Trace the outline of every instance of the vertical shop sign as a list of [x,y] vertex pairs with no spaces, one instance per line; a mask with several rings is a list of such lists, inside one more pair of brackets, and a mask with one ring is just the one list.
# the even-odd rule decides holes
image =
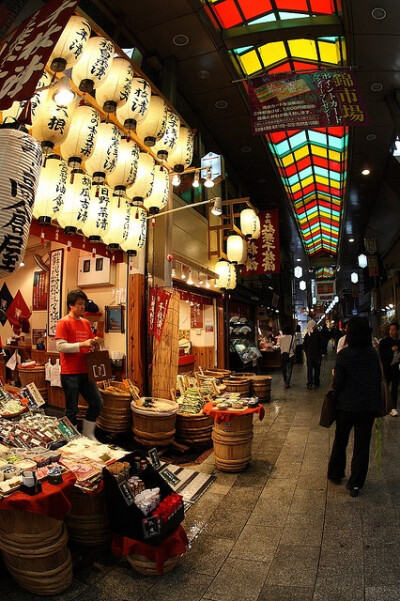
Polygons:
[[256,241],[250,242],[248,246],[248,257],[245,266],[245,274],[280,273],[280,267],[279,227],[278,213],[277,209],[276,210],[260,211],[259,214],[261,229],[261,237]]
[[203,305],[199,304],[194,303],[194,304],[190,306],[190,319],[191,325],[190,327],[194,329],[200,329],[204,327],[203,312]]
[[49,294],[48,311],[48,336],[55,336],[56,327],[57,323],[61,317],[62,283],[63,255],[63,249],[58,249],[50,252],[50,258]]
[[148,329],[149,333],[154,335],[155,314],[156,304],[156,297],[157,289],[155,288],[151,288],[149,292],[148,317]]
[[48,272],[44,271],[35,271],[33,275],[33,285],[32,306],[32,310],[34,311],[47,310],[48,283]]
[[157,289],[155,309],[154,330],[154,337],[160,342],[162,334],[169,305],[171,294],[161,289]]
[[78,0],[51,0],[20,25],[9,42],[4,44],[0,52],[0,110],[8,109],[14,101],[26,100],[32,97],[38,82],[42,75],[53,48],[61,35],[70,17],[78,4]]

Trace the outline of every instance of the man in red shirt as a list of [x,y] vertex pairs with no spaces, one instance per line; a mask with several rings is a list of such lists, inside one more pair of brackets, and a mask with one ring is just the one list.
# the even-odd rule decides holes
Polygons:
[[80,393],[89,405],[83,424],[82,434],[87,437],[96,440],[94,433],[97,419],[102,406],[102,399],[96,383],[89,381],[84,354],[96,349],[96,345],[89,321],[82,317],[85,310],[86,294],[80,290],[73,290],[68,293],[67,302],[69,313],[58,322],[55,336],[57,345],[57,349],[60,353],[61,379],[66,401],[66,415],[75,426],[77,424],[78,398]]

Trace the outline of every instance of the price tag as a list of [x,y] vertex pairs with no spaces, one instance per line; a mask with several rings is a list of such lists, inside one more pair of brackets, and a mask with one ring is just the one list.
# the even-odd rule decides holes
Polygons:
[[155,470],[158,470],[161,466],[161,461],[156,448],[153,448],[148,451],[148,455],[150,459],[152,466]]
[[57,426],[58,428],[66,439],[69,440],[79,435],[79,433],[72,424],[68,418],[64,417],[58,420]]
[[167,468],[164,468],[160,473],[160,474],[164,479],[167,482],[173,486],[177,485],[181,480]]
[[160,517],[157,516],[148,518],[142,520],[142,525],[144,537],[146,539],[148,539],[158,535],[161,531],[161,522]]
[[34,383],[30,383],[25,386],[28,391],[32,399],[34,406],[35,404],[38,408],[45,404],[45,402],[37,387]]
[[122,494],[127,505],[130,506],[134,503],[134,499],[133,495],[126,482],[123,482],[118,484],[118,486]]

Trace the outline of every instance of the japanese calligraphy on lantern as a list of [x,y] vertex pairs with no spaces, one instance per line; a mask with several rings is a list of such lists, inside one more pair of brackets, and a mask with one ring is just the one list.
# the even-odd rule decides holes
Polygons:
[[259,214],[261,230],[261,235],[258,240],[250,242],[248,246],[248,256],[244,267],[246,275],[254,274],[273,273],[280,273],[280,267],[279,227],[278,214],[278,210],[271,210],[267,211],[260,211]]
[[248,89],[252,120],[253,135],[284,130],[314,127],[341,126],[354,126],[369,125],[364,104],[357,86],[354,73],[349,69],[339,71],[314,71],[310,72],[270,74],[255,78],[248,82]]
[[61,309],[62,276],[63,258],[63,249],[58,249],[50,252],[50,258],[49,294],[48,309],[48,319],[47,323],[49,336],[54,336],[55,334],[57,323],[61,317]]
[[43,72],[55,44],[62,33],[69,18],[78,4],[78,0],[51,0],[20,25],[9,42],[0,51],[0,110],[4,110],[10,107],[13,101],[27,100],[33,96],[37,83]]

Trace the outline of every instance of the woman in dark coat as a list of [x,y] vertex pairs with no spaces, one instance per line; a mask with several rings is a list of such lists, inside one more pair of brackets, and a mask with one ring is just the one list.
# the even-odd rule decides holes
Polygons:
[[378,356],[372,345],[369,323],[364,318],[354,317],[348,321],[347,339],[348,347],[343,349],[337,356],[333,384],[333,389],[337,395],[337,401],[336,432],[328,467],[328,478],[338,484],[345,475],[346,457],[346,450],[351,430],[354,427],[354,446],[351,467],[351,474],[347,484],[351,496],[357,496],[365,481],[368,469],[370,441],[373,424],[381,405],[381,374]]

